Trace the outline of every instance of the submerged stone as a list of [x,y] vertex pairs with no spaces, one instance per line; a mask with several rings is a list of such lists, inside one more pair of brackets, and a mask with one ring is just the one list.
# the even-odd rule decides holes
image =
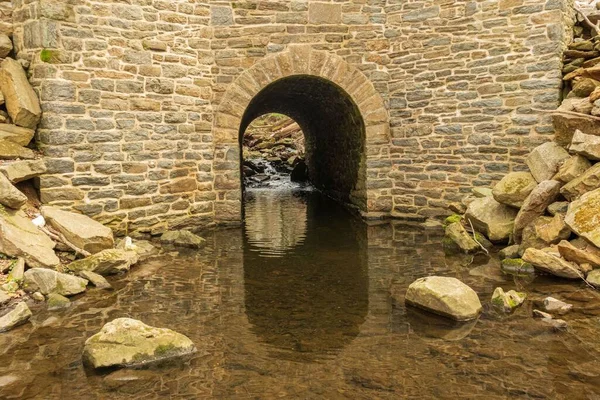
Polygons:
[[458,252],[469,253],[477,252],[481,249],[480,245],[473,239],[460,222],[456,222],[449,225],[445,228],[445,237],[443,241],[444,250],[448,253],[454,253]]
[[16,307],[10,311],[0,318],[0,332],[4,332],[24,323],[30,318],[32,314],[29,308],[25,302],[21,302],[16,305]]
[[52,293],[56,293],[65,296],[74,295],[85,291],[88,282],[86,279],[44,268],[33,268],[28,270],[24,274],[24,281],[25,289],[29,292],[34,292],[38,291],[44,295],[48,295]]
[[563,278],[574,279],[581,279],[583,275],[578,266],[544,250],[529,248],[523,253],[523,260],[532,264],[535,268],[547,273]]
[[131,266],[138,262],[138,255],[133,251],[129,251],[118,249],[107,249],[83,259],[74,261],[67,265],[66,268],[71,271],[78,273],[81,271],[91,271],[101,275],[107,275],[120,273],[129,271]]
[[503,272],[510,274],[519,275],[530,275],[535,273],[534,267],[531,263],[527,262],[520,258],[508,258],[501,261],[501,268]]
[[506,293],[501,287],[497,287],[493,292],[491,301],[494,306],[498,308],[507,313],[509,313],[513,311],[521,305],[525,300],[527,296],[526,294],[521,292],[517,292],[514,290],[510,290]]
[[99,368],[116,366],[121,367],[139,366],[166,359],[188,355],[197,351],[194,343],[187,337],[169,329],[152,327],[134,319],[126,318],[118,318],[104,325],[100,332],[87,339],[84,346],[83,355],[84,362],[91,364],[94,368]]
[[546,297],[543,301],[545,311],[552,313],[556,313],[560,315],[565,314],[573,308],[573,305],[564,302],[555,298],[551,297]]
[[50,293],[48,296],[47,300],[47,304],[48,310],[56,310],[70,307],[71,303],[69,299],[59,294],[55,293]]
[[203,247],[206,241],[205,239],[189,231],[185,230],[181,230],[177,231],[170,231],[166,232],[162,235],[160,239],[161,243],[166,244],[177,246],[197,249]]

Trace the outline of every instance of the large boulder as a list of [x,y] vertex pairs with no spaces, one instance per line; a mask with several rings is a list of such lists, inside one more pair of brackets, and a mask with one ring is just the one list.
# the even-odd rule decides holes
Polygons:
[[47,170],[43,159],[38,159],[36,160],[30,160],[16,161],[9,164],[0,166],[0,173],[4,174],[12,183],[16,183],[30,179],[44,174]]
[[564,221],[564,215],[558,214],[553,217],[542,216],[537,218],[531,223],[525,227],[522,233],[521,248],[522,252],[525,249],[532,247],[538,249],[542,249],[558,243],[562,240],[568,239],[571,235],[571,231]]
[[455,222],[448,225],[445,229],[445,237],[443,240],[443,245],[446,252],[451,253],[456,253],[460,252],[465,253],[473,253],[479,251],[481,247],[466,230],[460,222]]
[[559,242],[557,247],[560,254],[565,260],[570,261],[579,265],[584,264],[590,264],[594,268],[600,268],[600,249],[596,248],[590,244],[584,244],[583,246],[579,247],[570,242],[564,240]]
[[0,253],[16,258],[21,257],[25,259],[26,263],[29,267],[45,267],[50,268],[54,267],[60,263],[60,261],[54,252],[55,243],[36,227],[26,215],[23,211],[4,209],[0,207]]
[[571,144],[569,148],[570,151],[586,157],[591,160],[600,160],[600,136],[590,135],[585,134],[579,130],[576,130],[573,137]]
[[35,158],[35,154],[32,150],[17,144],[13,142],[8,140],[4,140],[0,139],[0,160],[30,159]]
[[41,117],[41,110],[38,98],[31,86],[20,63],[15,60],[7,57],[0,65],[0,90],[2,91],[8,113],[12,120],[16,125],[28,128],[35,129]]
[[572,201],[578,198],[584,194],[600,187],[600,163],[598,163],[588,169],[581,175],[562,187],[560,192],[567,200]]
[[25,128],[10,124],[0,124],[0,141],[4,140],[12,142],[21,146],[26,146],[30,143],[34,136],[35,131],[33,129]]
[[85,291],[88,281],[79,277],[45,268],[33,268],[25,271],[24,280],[25,289],[29,292],[39,292],[45,295],[52,293],[56,293],[65,296],[74,295]]
[[600,189],[596,189],[583,195],[579,199],[572,202],[565,217],[565,221],[572,231],[591,242],[595,247],[600,247]]
[[450,277],[445,277],[431,276],[418,279],[409,286],[405,296],[405,300],[407,304],[421,308],[434,313],[460,321],[475,319],[481,311],[482,307],[476,292],[458,279]]
[[531,264],[537,269],[542,271],[559,277],[571,279],[579,279],[583,277],[583,274],[577,265],[560,258],[560,256],[545,250],[541,250],[530,248],[524,251],[522,259]]
[[543,181],[536,186],[536,187],[525,200],[514,221],[513,239],[518,243],[520,243],[522,231],[529,224],[538,217],[544,214],[547,207],[554,202],[560,191],[560,182],[552,180]]
[[478,198],[470,203],[465,214],[465,218],[471,222],[476,230],[483,233],[490,241],[503,241],[509,238],[513,230],[514,221],[518,211],[513,208],[497,202],[491,195],[490,197]]
[[46,221],[55,229],[64,235],[67,240],[74,245],[93,254],[103,250],[113,248],[114,244],[113,233],[111,229],[88,217],[82,214],[65,211],[55,207],[49,206],[42,206],[41,212]]
[[91,271],[101,275],[107,275],[120,273],[129,271],[131,266],[138,262],[138,257],[137,252],[118,249],[106,249],[83,259],[74,261],[67,265],[66,268],[71,271],[78,273],[81,271]]
[[527,158],[526,163],[536,181],[539,182],[550,180],[556,173],[561,164],[570,157],[568,152],[564,148],[553,142],[547,142],[533,149]]
[[557,180],[565,184],[570,182],[574,179],[580,176],[592,166],[588,159],[580,155],[575,155],[566,160],[559,168],[558,172],[553,178],[553,180]]
[[492,192],[494,199],[500,203],[519,208],[522,206],[524,201],[531,192],[537,185],[537,183],[532,174],[528,172],[513,172],[504,176],[495,186]]
[[33,315],[25,302],[21,302],[16,305],[16,307],[10,311],[0,318],[0,332],[4,332],[24,323]]
[[188,355],[197,351],[194,344],[188,337],[166,328],[157,328],[146,325],[140,321],[128,318],[118,318],[104,325],[100,332],[87,339],[84,346],[83,355],[83,361],[97,368],[139,366],[166,359]]
[[168,231],[163,234],[160,239],[161,243],[164,244],[197,249],[203,247],[205,244],[205,239],[189,231],[185,230],[180,230],[176,231]]
[[12,184],[4,175],[0,173],[0,204],[13,209],[18,209],[22,206],[27,202],[27,197]]

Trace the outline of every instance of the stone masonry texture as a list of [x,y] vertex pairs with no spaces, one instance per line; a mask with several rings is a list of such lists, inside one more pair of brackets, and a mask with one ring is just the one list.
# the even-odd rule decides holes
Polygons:
[[425,1],[401,0],[303,1],[95,0],[13,0],[12,19],[17,58],[29,63],[29,77],[41,100],[43,115],[36,138],[47,158],[48,174],[39,179],[42,202],[81,211],[123,233],[137,231],[158,233],[166,229],[240,221],[239,131],[245,109],[257,93],[280,78],[293,75],[312,75],[335,83],[350,97],[363,117],[366,136],[364,160],[366,201],[362,211],[367,216],[427,217],[447,214],[447,204],[461,199],[474,186],[490,186],[509,171],[525,169],[524,158],[531,148],[550,139],[553,132],[549,116],[539,110],[557,108],[560,99],[562,50],[570,39],[573,14],[569,0]]

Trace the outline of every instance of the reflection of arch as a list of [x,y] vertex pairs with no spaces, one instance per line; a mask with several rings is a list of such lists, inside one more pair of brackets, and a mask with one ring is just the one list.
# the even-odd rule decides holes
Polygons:
[[[215,209],[217,220],[240,220],[240,200],[241,186],[239,166],[240,148],[239,139],[240,129],[249,123],[248,118],[259,116],[247,114],[249,107],[258,94],[270,85],[285,78],[303,76],[331,83],[342,90],[356,106],[364,124],[364,135],[366,148],[370,145],[385,144],[389,142],[389,127],[387,111],[382,99],[366,76],[361,71],[347,63],[339,56],[323,51],[315,50],[305,45],[295,45],[280,54],[263,59],[243,73],[230,85],[221,102],[215,116],[213,130],[213,140],[215,147],[214,187],[218,194]],[[358,196],[359,201],[350,200],[366,212],[366,172],[365,177],[357,182],[363,194]],[[366,161],[364,157],[368,150],[363,148],[363,157],[361,161],[361,167],[366,170]],[[262,110],[256,109],[249,114],[259,114]]]

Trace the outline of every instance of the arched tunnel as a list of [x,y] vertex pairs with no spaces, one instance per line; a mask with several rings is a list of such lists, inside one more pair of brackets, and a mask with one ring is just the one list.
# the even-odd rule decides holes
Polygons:
[[308,75],[294,75],[274,81],[261,90],[250,102],[243,116],[240,128],[240,146],[242,146],[243,134],[254,119],[268,113],[278,113],[286,115],[296,121],[305,134],[306,160],[310,180],[314,186],[337,200],[354,206],[361,210],[366,209],[365,126],[358,107],[344,90],[332,82],[319,77]]

